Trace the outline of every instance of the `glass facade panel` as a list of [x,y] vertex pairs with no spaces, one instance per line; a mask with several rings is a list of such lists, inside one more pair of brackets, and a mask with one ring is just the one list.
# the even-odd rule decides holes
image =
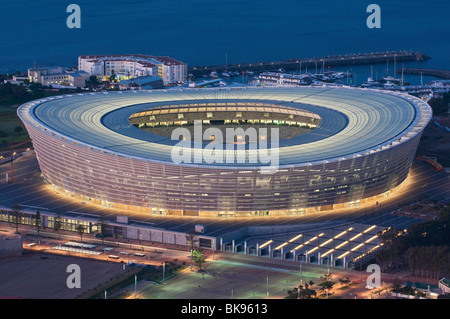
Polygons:
[[[360,91],[349,89],[330,89],[323,92],[314,87],[307,90],[247,90],[207,91],[213,101],[228,96],[232,99],[278,99],[288,102],[301,98],[304,103],[322,103],[331,108],[336,107],[346,115],[333,117],[321,124],[318,131],[331,122],[329,129],[338,121],[343,121],[343,129],[336,134],[301,145],[280,148],[280,160],[284,161],[278,172],[268,176],[261,174],[259,169],[248,165],[240,167],[220,167],[203,163],[195,166],[175,165],[165,157],[171,149],[167,146],[156,142],[144,143],[136,137],[127,136],[122,132],[112,132],[101,126],[102,115],[118,109],[127,109],[126,105],[166,102],[174,95],[172,105],[185,98],[191,100],[199,99],[206,100],[206,91],[147,93],[122,94],[126,97],[121,100],[117,94],[93,95],[93,99],[103,107],[97,109],[77,103],[71,104],[71,98],[66,97],[50,102],[57,106],[62,102],[65,108],[73,108],[73,113],[60,111],[62,107],[49,107],[39,111],[42,104],[36,104],[32,109],[21,106],[19,113],[33,142],[42,172],[47,182],[76,195],[88,197],[109,207],[122,206],[157,208],[168,210],[211,211],[219,212],[288,210],[335,204],[384,193],[400,184],[407,176],[423,129],[428,122],[427,107],[419,108],[418,103],[408,111],[405,103],[413,97],[396,98],[393,103],[386,93],[376,92],[366,99]],[[372,124],[376,134],[390,129],[368,117],[371,112],[381,115],[388,111],[394,117],[389,124],[394,125],[399,121],[398,134],[404,134],[401,143],[380,143],[376,140],[353,137],[354,130],[361,134],[368,128],[362,124]],[[51,120],[67,114],[74,117],[65,118],[66,123],[72,121],[80,126],[72,128],[57,127],[72,138],[63,140],[61,134],[49,125],[43,130],[43,120],[54,126],[59,124]],[[74,232],[78,224],[75,220],[65,219],[63,228]],[[370,113],[356,112],[354,104],[365,103]],[[91,115],[92,121],[81,121],[78,114]],[[21,222],[32,224],[34,219],[25,216]],[[338,103],[334,104],[335,92],[342,92]],[[416,128],[416,134],[406,135],[411,128]],[[409,123],[401,123],[405,118],[411,118]],[[49,217],[49,228],[55,222]],[[370,105],[370,99],[380,98]],[[113,150],[109,145],[121,145]],[[94,140],[98,132],[104,134]],[[257,109],[265,111],[264,104]],[[353,103],[343,103],[351,98]],[[5,215],[0,213],[0,218],[5,219]],[[86,223],[86,232],[91,231]]]

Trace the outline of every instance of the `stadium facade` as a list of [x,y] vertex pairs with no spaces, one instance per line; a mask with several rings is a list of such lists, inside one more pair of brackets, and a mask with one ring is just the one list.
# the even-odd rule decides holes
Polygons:
[[[86,201],[117,208],[141,211],[153,214],[214,217],[221,216],[296,215],[311,211],[325,210],[353,205],[369,199],[386,196],[406,179],[422,133],[432,116],[431,109],[427,103],[410,95],[376,90],[341,87],[303,87],[295,88],[197,89],[90,93],[59,96],[29,102],[19,108],[18,113],[30,134],[44,179],[56,189]],[[171,150],[178,142],[169,137],[142,130],[138,126],[153,126],[157,124],[186,125],[182,119],[194,118],[209,121],[219,114],[222,121],[237,121],[243,117],[275,126],[303,125],[309,118],[310,130],[279,141],[279,168],[272,174],[262,174],[260,169],[263,164],[245,163],[174,163],[171,157]],[[173,114],[177,120],[170,121],[166,114]],[[279,121],[270,121],[277,115]]]

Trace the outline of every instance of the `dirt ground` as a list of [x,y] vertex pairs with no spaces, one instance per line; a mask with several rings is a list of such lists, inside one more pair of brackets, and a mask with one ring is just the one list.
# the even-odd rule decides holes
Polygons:
[[[20,257],[14,257],[0,258],[0,298],[52,299],[72,299],[76,297],[89,289],[94,288],[112,278],[123,273],[123,266],[119,263],[93,260],[60,255],[33,253],[26,253]],[[76,264],[80,266],[81,272],[81,288],[68,288],[66,282],[71,273],[66,272],[67,268],[69,264]]]

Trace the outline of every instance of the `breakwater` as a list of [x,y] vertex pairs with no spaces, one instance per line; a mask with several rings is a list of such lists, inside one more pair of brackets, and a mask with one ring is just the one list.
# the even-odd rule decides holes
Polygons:
[[278,61],[259,62],[247,63],[230,64],[206,66],[193,66],[188,69],[188,73],[197,76],[208,75],[213,71],[220,73],[228,70],[241,73],[250,71],[255,72],[276,72],[282,69],[286,71],[298,70],[308,68],[312,72],[323,70],[329,66],[343,66],[350,65],[373,64],[396,62],[423,61],[431,58],[421,52],[407,51],[385,51],[387,52],[366,53],[335,55],[311,58],[301,58]]
[[396,69],[395,72],[400,74],[403,71],[404,74],[424,75],[437,77],[445,79],[450,79],[450,70],[431,69],[415,68],[404,68],[402,69]]

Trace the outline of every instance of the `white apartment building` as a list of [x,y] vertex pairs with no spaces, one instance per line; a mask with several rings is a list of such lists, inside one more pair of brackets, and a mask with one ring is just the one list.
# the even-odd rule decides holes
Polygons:
[[160,76],[165,84],[185,82],[187,75],[187,64],[169,57],[161,57],[136,54],[137,55],[83,55],[78,58],[78,69],[87,72],[91,75],[102,77],[104,76],[108,77],[115,75],[119,81],[136,77],[149,76]]

